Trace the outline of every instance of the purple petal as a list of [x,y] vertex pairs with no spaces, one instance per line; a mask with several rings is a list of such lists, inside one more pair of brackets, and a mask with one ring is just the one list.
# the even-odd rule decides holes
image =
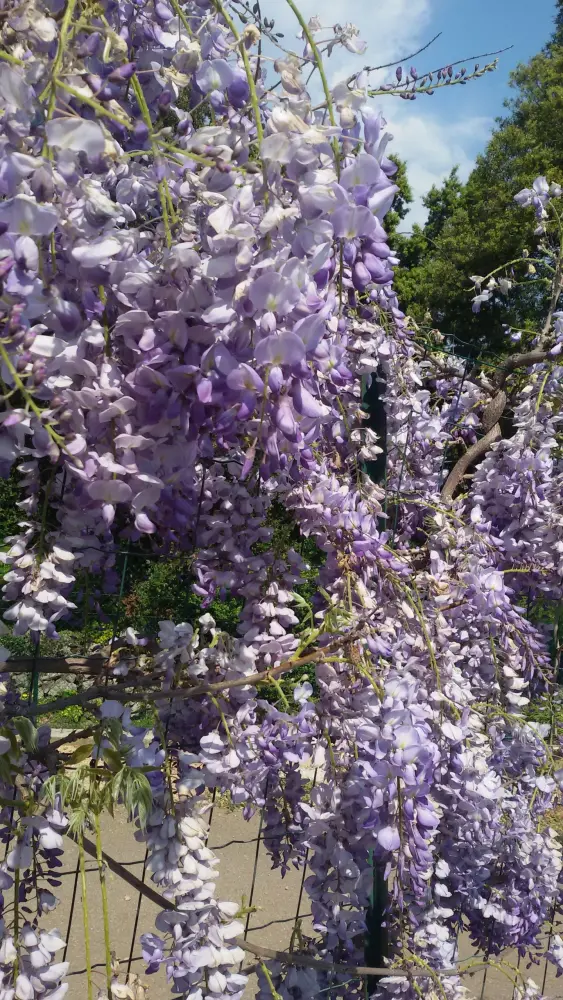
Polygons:
[[254,393],[263,391],[264,387],[264,383],[258,374],[248,364],[241,364],[227,375],[227,384],[231,389],[242,390],[246,390]]
[[386,826],[379,831],[377,837],[379,843],[385,850],[390,851],[397,850],[400,846],[400,838],[398,829],[393,826]]
[[289,279],[276,272],[271,271],[260,275],[251,285],[249,295],[252,302],[256,309],[265,309],[283,316],[292,309],[299,299],[301,294],[299,288]]
[[379,180],[381,173],[381,167],[376,159],[368,153],[359,153],[352,164],[344,169],[341,174],[339,183],[343,187],[347,189],[357,186],[370,186],[374,184]]
[[46,126],[47,141],[49,145],[60,149],[78,152],[85,152],[88,157],[93,157],[103,155],[105,148],[105,139],[101,126],[96,121],[79,118],[57,118],[48,122]]
[[397,185],[392,185],[377,192],[369,199],[369,209],[380,220],[384,217],[391,207],[398,189]]
[[132,498],[132,490],[128,485],[120,480],[114,479],[107,480],[96,480],[89,484],[88,488],[88,492],[91,498],[95,500],[100,500],[110,504],[122,502],[126,502]]
[[332,219],[335,236],[350,240],[360,236],[370,236],[376,230],[376,223],[374,215],[367,206],[345,205],[333,212]]
[[288,364],[298,364],[305,356],[305,349],[303,341],[300,337],[292,333],[286,333],[281,336],[277,335],[268,336],[259,341],[255,350],[255,358],[258,364],[264,365],[269,364],[277,365]]
[[313,418],[321,418],[327,416],[330,412],[329,408],[322,403],[309,392],[300,380],[294,380],[292,394],[295,407],[298,412],[305,416]]

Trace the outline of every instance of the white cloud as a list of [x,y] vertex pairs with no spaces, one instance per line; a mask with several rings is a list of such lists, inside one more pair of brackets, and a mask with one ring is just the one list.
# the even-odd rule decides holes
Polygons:
[[423,223],[427,214],[420,199],[434,184],[438,184],[447,177],[454,166],[458,165],[461,179],[466,180],[474,164],[475,147],[482,146],[492,127],[493,119],[477,116],[451,121],[437,118],[433,115],[393,108],[387,105],[384,111],[388,121],[388,129],[395,138],[390,147],[390,152],[394,151],[407,162],[407,174],[415,199],[405,223],[406,229],[416,222]]
[[[337,23],[342,25],[351,22],[359,28],[360,36],[367,44],[366,56],[353,56],[345,50],[336,51],[330,61],[329,76],[340,78],[362,68],[368,58],[370,65],[376,65],[400,58],[419,47],[423,33],[428,28],[433,0],[389,0],[383,5],[376,0],[296,0],[297,6],[306,19],[318,14],[324,26],[331,27]],[[289,48],[299,49],[303,43],[295,39],[300,29],[295,17],[284,0],[261,0],[262,15],[276,20],[276,30],[285,33],[284,44]]]

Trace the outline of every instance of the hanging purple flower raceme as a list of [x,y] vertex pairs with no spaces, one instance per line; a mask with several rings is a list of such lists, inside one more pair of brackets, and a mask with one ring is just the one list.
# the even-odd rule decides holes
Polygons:
[[[110,5],[87,15],[70,0],[60,18],[42,5],[5,12],[6,57],[0,64],[0,182],[1,374],[5,392],[0,455],[3,475],[16,467],[22,488],[20,531],[9,542],[4,594],[15,635],[56,636],[57,623],[75,612],[83,579],[98,573],[105,594],[117,590],[116,554],[127,545],[193,554],[194,591],[206,604],[229,593],[242,601],[237,637],[225,636],[207,613],[195,625],[160,622],[158,733],[150,736],[116,700],[103,703],[100,718],[120,727],[118,751],[148,776],[153,802],[144,832],[153,879],[170,903],[142,944],[151,972],[164,965],[174,990],[194,999],[241,996],[238,906],[215,899],[216,860],[206,845],[206,790],[227,792],[248,817],[264,809],[264,842],[280,875],[310,859],[305,885],[313,911],[314,935],[303,944],[309,956],[360,965],[374,866],[392,882],[386,917],[392,960],[427,970],[417,991],[409,977],[387,977],[376,986],[377,998],[439,990],[453,1000],[461,997],[463,977],[439,975],[459,961],[455,940],[461,923],[489,953],[510,945],[535,958],[540,930],[557,897],[562,857],[545,818],[558,795],[552,752],[521,718],[531,695],[550,688],[549,635],[529,621],[524,603],[560,593],[559,368],[560,317],[546,328],[552,354],[530,364],[529,389],[514,392],[514,436],[495,445],[476,469],[470,493],[449,503],[440,496],[451,455],[477,442],[492,382],[421,344],[402,313],[392,284],[396,259],[382,224],[397,192],[384,119],[368,108],[369,73],[335,85],[320,109],[304,83],[321,56],[339,46],[359,54],[365,49],[353,24],[326,29],[316,17],[302,31],[301,57],[283,52],[274,65],[276,87],[257,52],[268,25],[239,22],[237,4],[206,1]],[[25,925],[17,943],[3,924],[0,964],[7,996],[19,960],[18,998],[63,997],[65,966],[52,961],[61,937]],[[4,864],[5,891],[12,891],[16,869],[27,892],[30,851],[38,850],[45,871],[55,869],[66,819],[59,802],[25,818]],[[329,989],[354,999],[364,987],[355,977],[272,963],[259,971],[259,996],[306,997]],[[277,551],[270,521],[278,503],[290,512],[296,526],[325,556],[306,627],[298,614],[307,565],[297,550]],[[292,703],[279,687],[274,708],[251,675],[265,681],[315,644],[316,699],[309,680],[297,679]],[[379,379],[387,427],[386,443],[365,423],[362,380]],[[516,199],[535,210],[544,231],[557,189],[540,177]],[[397,69],[389,91],[413,98],[422,76]],[[361,463],[385,455],[386,489],[369,482]],[[44,766],[28,755],[24,781],[36,793],[47,778]],[[235,686],[175,700],[175,687],[216,682]],[[511,284],[481,280],[474,309]],[[536,986],[520,980],[521,998],[540,998]],[[113,749],[108,728],[93,756]],[[312,791],[303,766],[318,771]],[[550,958],[561,963],[556,940]]]

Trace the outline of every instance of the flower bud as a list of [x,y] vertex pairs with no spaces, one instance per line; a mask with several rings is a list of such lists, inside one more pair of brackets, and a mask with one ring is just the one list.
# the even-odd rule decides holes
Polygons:
[[184,118],[178,123],[176,130],[177,134],[181,136],[188,134],[192,130],[193,126],[192,117],[187,113]]
[[357,249],[356,244],[351,241],[346,241],[343,245],[343,258],[345,263],[351,266],[353,265],[356,259]]
[[126,81],[130,79],[136,70],[136,62],[128,62],[112,71],[107,78],[111,81],[116,82]]
[[277,326],[276,317],[273,312],[265,312],[260,321],[260,327],[263,333],[267,335],[275,332]]
[[16,363],[16,370],[21,373],[26,369],[31,360],[31,356],[28,351],[26,351],[18,356]]
[[79,47],[79,54],[83,57],[92,56],[96,55],[100,48],[102,41],[102,35],[98,32],[92,32]]
[[353,281],[355,288],[359,291],[363,291],[371,281],[371,276],[367,268],[363,262],[359,261],[355,263],[353,270]]
[[34,195],[40,201],[50,201],[54,198],[55,188],[52,168],[50,164],[42,164],[33,174],[30,180],[30,185]]
[[134,140],[139,143],[144,143],[148,139],[149,135],[149,130],[146,124],[142,121],[138,121],[135,125],[133,129],[132,135]]
[[97,74],[86,74],[86,80],[91,90],[97,95],[101,90],[104,84],[104,82],[101,76]]
[[58,296],[53,296],[50,303],[51,310],[65,332],[70,333],[75,332],[79,327],[82,321],[80,312],[77,306],[72,302],[64,299]]
[[12,254],[6,251],[0,251],[0,279],[4,277],[12,268],[14,264],[14,260]]
[[329,271],[327,267],[325,267],[315,273],[313,277],[315,282],[316,286],[320,289],[325,287],[329,279]]
[[159,0],[155,5],[155,13],[157,18],[164,23],[166,23],[172,19],[173,15],[170,9],[163,3]]
[[273,366],[269,373],[268,380],[269,387],[273,391],[279,391],[281,388],[284,382],[282,370],[279,366]]
[[183,45],[178,49],[174,57],[174,65],[178,71],[187,74],[193,73],[201,65],[201,49],[199,44],[196,40],[181,44]]
[[356,116],[352,108],[346,107],[340,108],[340,126],[346,129],[353,128],[356,122]]
[[45,377],[46,373],[46,369],[45,364],[41,361],[37,361],[33,363],[32,373],[32,377],[34,385],[39,386],[43,381]]

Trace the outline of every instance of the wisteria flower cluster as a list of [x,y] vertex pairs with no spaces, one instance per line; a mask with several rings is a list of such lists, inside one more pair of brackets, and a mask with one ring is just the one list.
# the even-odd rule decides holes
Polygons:
[[[304,869],[314,931],[298,945],[314,964],[260,963],[258,995],[297,998],[325,991],[345,999],[363,996],[364,941],[374,869],[389,886],[385,917],[389,973],[369,988],[373,997],[466,996],[457,942],[461,930],[501,969],[503,948],[514,947],[534,961],[543,955],[542,929],[558,901],[563,859],[549,813],[559,800],[557,733],[543,733],[525,719],[530,697],[553,697],[552,635],[530,612],[535,603],[561,600],[563,561],[561,432],[562,242],[553,205],[561,190],[539,177],[516,201],[538,215],[541,253],[554,274],[544,328],[492,373],[420,344],[392,289],[396,257],[383,224],[397,191],[384,120],[368,101],[374,92],[368,70],[330,88],[322,60],[340,45],[357,54],[365,50],[356,28],[304,20],[291,0],[299,38],[294,53],[262,16],[236,0],[69,0],[5,5],[0,30],[0,278],[1,472],[16,470],[21,491],[21,529],[7,541],[4,616],[16,635],[57,638],[58,623],[118,591],[117,556],[128,547],[190,556],[195,591],[205,607],[217,596],[234,595],[243,603],[237,636],[226,636],[207,611],[196,625],[162,621],[154,667],[158,723],[152,733],[130,721],[127,684],[108,690],[83,771],[64,779],[49,733],[26,729],[26,707],[4,693],[0,759],[3,801],[18,801],[18,823],[4,804],[0,820],[8,850],[0,871],[0,887],[17,901],[0,926],[0,1000],[63,997],[67,964],[54,959],[64,942],[41,922],[56,902],[49,890],[39,890],[37,915],[22,923],[17,906],[33,881],[56,868],[66,831],[80,839],[107,802],[122,804],[148,850],[148,868],[165,901],[154,932],[145,928],[141,942],[149,973],[164,967],[173,991],[189,1000],[233,1000],[247,987],[239,904],[216,899],[217,860],[206,844],[208,792],[228,794],[247,818],[263,810],[265,843],[275,870]],[[277,502],[322,557],[312,606],[298,592],[309,570],[299,545],[280,551],[272,545],[270,514]],[[483,75],[447,66],[436,74],[398,71],[378,92],[410,98]],[[367,426],[362,395],[372,379],[378,380],[387,433],[380,437]],[[474,310],[518,282],[501,272],[475,279]],[[314,665],[315,683],[299,678],[290,703],[277,678],[303,664]],[[108,959],[108,997],[141,997],[115,976]],[[376,484],[365,474],[365,462],[381,457],[386,477]],[[518,972],[517,995],[537,999],[541,991]],[[562,944],[554,938],[547,958],[563,969]],[[263,681],[279,686],[275,705],[263,699]],[[314,789],[304,777],[304,764],[317,771]]]

